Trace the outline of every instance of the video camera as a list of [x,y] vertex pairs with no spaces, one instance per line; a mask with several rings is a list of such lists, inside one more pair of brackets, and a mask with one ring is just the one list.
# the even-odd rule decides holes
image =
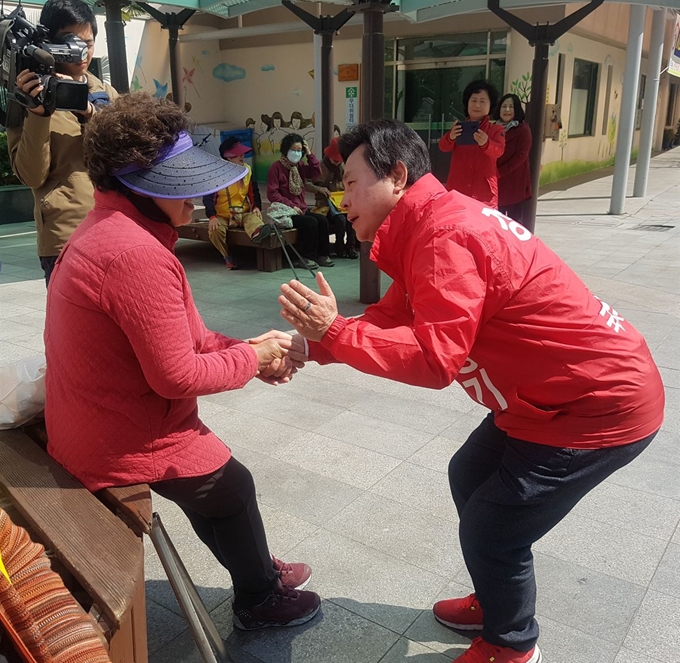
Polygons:
[[[50,42],[47,28],[39,24],[34,26],[26,18],[23,8],[19,6],[6,16],[0,15],[0,109],[7,115],[11,115],[11,102],[16,102],[25,108],[34,108],[42,105],[46,116],[51,115],[55,110],[86,111],[88,107],[88,83],[55,77],[55,66],[64,63],[75,63],[84,61],[87,57],[87,45],[74,34],[65,34]],[[25,69],[35,72],[40,79],[43,89],[36,97],[31,97],[16,86],[16,76]],[[6,119],[0,117],[4,124],[9,124]]]

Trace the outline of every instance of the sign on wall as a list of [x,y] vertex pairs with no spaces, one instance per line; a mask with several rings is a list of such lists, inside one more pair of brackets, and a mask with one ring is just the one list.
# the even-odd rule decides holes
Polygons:
[[345,88],[346,106],[346,130],[348,130],[355,126],[359,123],[358,91],[358,86],[351,86]]
[[675,76],[680,77],[680,16],[676,16],[676,21],[672,46],[668,67],[668,73]]

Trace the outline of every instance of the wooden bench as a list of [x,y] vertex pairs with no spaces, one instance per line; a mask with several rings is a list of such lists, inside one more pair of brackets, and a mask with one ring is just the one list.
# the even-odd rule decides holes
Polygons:
[[[270,272],[278,271],[285,266],[280,243],[278,237],[273,232],[260,243],[256,244],[250,239],[244,229],[227,229],[227,245],[231,247],[235,246],[252,248],[256,249],[257,271]],[[202,219],[196,219],[189,224],[176,228],[180,238],[204,241],[209,241],[208,228],[208,220]],[[286,245],[297,243],[297,230],[290,229],[280,231]]]
[[[44,545],[53,559],[53,567],[64,579],[65,584],[90,616],[108,644],[112,663],[144,663],[148,662],[144,575],[144,550],[140,523],[151,520],[151,498],[146,486],[102,490],[101,501],[51,458],[41,446],[46,440],[44,428],[35,425],[24,430],[0,430],[0,485],[20,516],[18,523],[26,527],[33,538]],[[138,524],[132,529],[125,521]]]

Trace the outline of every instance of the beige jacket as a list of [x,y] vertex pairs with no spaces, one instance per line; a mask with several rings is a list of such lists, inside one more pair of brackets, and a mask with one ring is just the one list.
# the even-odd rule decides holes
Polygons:
[[[13,170],[22,182],[33,190],[35,205],[34,212],[38,238],[38,255],[42,257],[57,256],[74,230],[93,207],[93,187],[85,168],[83,157],[82,125],[74,113],[67,111],[57,111],[50,117],[40,117],[28,111],[22,125],[7,129],[8,145]],[[90,92],[106,91],[112,100],[119,96],[115,90],[88,72],[87,76]]]

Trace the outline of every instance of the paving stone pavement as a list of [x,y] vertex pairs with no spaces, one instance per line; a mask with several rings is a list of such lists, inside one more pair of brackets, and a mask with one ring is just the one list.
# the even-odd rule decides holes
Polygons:
[[[282,559],[308,561],[316,570],[310,586],[324,598],[320,616],[301,628],[243,634],[232,630],[230,578],[198,541],[178,508],[157,497],[153,499],[237,663],[447,663],[464,651],[469,641],[434,623],[430,610],[435,599],[468,593],[470,585],[457,542],[457,520],[447,486],[446,468],[450,457],[484,414],[457,386],[432,392],[370,377],[342,366],[308,366],[287,386],[272,388],[255,381],[242,390],[199,399],[202,417],[253,472],[272,551]],[[644,333],[662,372],[667,391],[666,424],[646,453],[589,494],[560,525],[535,545],[541,645],[546,663],[680,663],[680,254],[680,215],[676,196],[680,182],[680,148],[656,157],[651,164],[649,197],[628,200],[625,216],[607,215],[611,176],[541,196],[536,233],[577,271],[592,290]],[[211,246],[181,240],[177,249],[208,327],[243,339],[282,324],[276,302],[277,288],[290,272],[225,271]],[[35,236],[27,223],[0,227],[0,364],[42,352],[45,292],[35,253]],[[147,542],[146,581],[151,663],[198,663],[199,657],[153,549]],[[359,314],[357,261],[340,261],[325,273],[337,293],[342,313]]]

